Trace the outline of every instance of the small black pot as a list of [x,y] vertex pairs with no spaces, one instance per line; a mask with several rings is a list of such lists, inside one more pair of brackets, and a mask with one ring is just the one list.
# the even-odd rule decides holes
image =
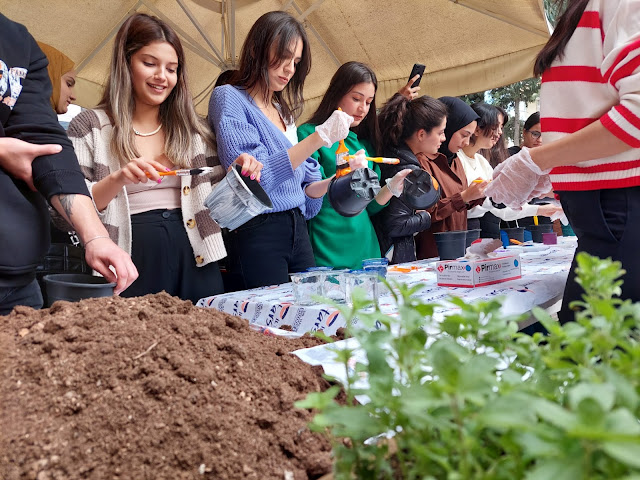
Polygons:
[[472,229],[466,231],[465,243],[467,249],[475,240],[479,239],[480,235],[481,229]]
[[63,300],[73,302],[87,298],[113,296],[116,283],[109,283],[102,277],[86,274],[53,274],[42,277],[46,287],[47,301],[46,307],[51,306],[56,300]]
[[518,240],[516,241],[524,242],[524,227],[517,227],[515,228],[508,228],[502,229],[506,232],[509,239]]
[[434,234],[439,256],[441,260],[451,260],[456,259],[465,255],[466,231],[448,231]]
[[359,168],[340,178],[336,177],[330,182],[327,195],[331,206],[341,215],[347,217],[352,217],[357,215],[363,211],[380,190],[380,187],[378,175],[372,170],[368,168]]
[[526,228],[531,232],[533,242],[538,243],[543,243],[542,236],[543,233],[549,233],[553,232],[553,224],[541,224],[539,225],[531,225]]
[[427,172],[417,168],[407,175],[404,181],[404,187],[402,197],[404,203],[417,210],[427,210],[437,203],[440,198],[440,191],[438,187],[434,186],[431,175]]

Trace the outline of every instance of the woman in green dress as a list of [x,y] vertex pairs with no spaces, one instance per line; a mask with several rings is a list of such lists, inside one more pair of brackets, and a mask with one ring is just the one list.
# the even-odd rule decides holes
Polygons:
[[[400,172],[389,181],[364,211],[353,217],[344,217],[334,210],[326,194],[319,214],[309,221],[309,234],[317,266],[330,266],[336,268],[360,268],[363,259],[380,257],[381,253],[376,233],[370,218],[384,208],[388,203],[392,195],[399,196],[402,192],[405,177],[411,171],[407,169]],[[299,141],[315,132],[315,126],[324,122],[336,109],[340,108],[354,118],[349,134],[344,141],[346,148],[353,154],[362,150],[366,156],[373,156],[379,151],[380,135],[376,113],[375,96],[377,88],[377,80],[374,72],[365,64],[358,62],[349,62],[342,65],[334,75],[326,92],[318,108],[309,121],[297,129]],[[329,147],[323,147],[311,156],[319,162],[323,180],[336,174],[336,152],[339,142]],[[380,175],[380,170],[377,164],[368,161],[368,167]]]

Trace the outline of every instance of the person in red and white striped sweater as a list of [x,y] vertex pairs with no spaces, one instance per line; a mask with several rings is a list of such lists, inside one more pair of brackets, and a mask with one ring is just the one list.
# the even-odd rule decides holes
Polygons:
[[[494,180],[485,192],[495,200],[516,207],[553,188],[559,196],[565,212],[578,238],[578,250],[602,257],[611,257],[622,262],[626,272],[621,297],[640,301],[640,257],[634,251],[640,241],[640,0],[575,0],[570,2],[551,38],[536,58],[535,73],[542,76],[541,101],[541,123],[545,145],[531,150],[524,148],[494,170]],[[573,312],[568,308],[569,302],[581,298],[582,288],[574,282],[575,258],[569,277],[559,318],[562,323],[573,319]]]

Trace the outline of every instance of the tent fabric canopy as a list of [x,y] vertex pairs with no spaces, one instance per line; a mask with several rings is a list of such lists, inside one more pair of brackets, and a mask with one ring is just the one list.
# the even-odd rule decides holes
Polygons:
[[219,73],[236,65],[244,38],[257,18],[270,10],[285,10],[304,22],[311,44],[312,68],[305,85],[305,112],[302,119],[308,118],[317,106],[339,64],[353,60],[365,62],[375,70],[379,83],[377,100],[378,106],[405,85],[414,62],[427,65],[419,93],[434,96],[467,94],[509,84],[532,76],[533,59],[550,35],[541,0],[351,0],[110,0],[106,2],[87,0],[30,0],[26,2],[0,0],[1,13],[27,27],[36,39],[52,45],[74,60],[78,69],[77,104],[91,108],[99,100],[106,78],[115,33],[126,17],[137,11],[160,16],[177,30],[185,46],[189,79],[199,113],[206,114],[210,91]]

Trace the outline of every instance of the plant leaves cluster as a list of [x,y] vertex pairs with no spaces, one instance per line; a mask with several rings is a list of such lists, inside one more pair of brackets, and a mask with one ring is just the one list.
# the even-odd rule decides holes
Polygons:
[[[363,297],[355,294],[352,309],[342,308],[349,326],[355,316],[364,327],[349,329],[366,354],[366,362],[353,365],[351,350],[336,350],[339,360],[344,363],[348,381],[343,385],[348,403],[339,405],[334,399],[341,387],[311,395],[296,406],[318,410],[310,428],[327,434],[333,440],[335,459],[334,475],[336,479],[525,479],[529,480],[640,479],[640,305],[619,299],[622,271],[619,262],[598,259],[582,253],[578,257],[577,280],[585,290],[582,302],[575,302],[576,321],[560,326],[541,308],[533,312],[549,333],[530,336],[516,332],[518,318],[501,315],[499,299],[470,305],[458,298],[450,299],[460,310],[437,323],[432,316],[437,305],[422,303],[416,294],[420,287],[393,284],[399,314],[397,319],[372,310]],[[362,375],[368,377],[369,388],[364,390],[354,387]],[[360,405],[353,397],[365,393],[371,401]]]

